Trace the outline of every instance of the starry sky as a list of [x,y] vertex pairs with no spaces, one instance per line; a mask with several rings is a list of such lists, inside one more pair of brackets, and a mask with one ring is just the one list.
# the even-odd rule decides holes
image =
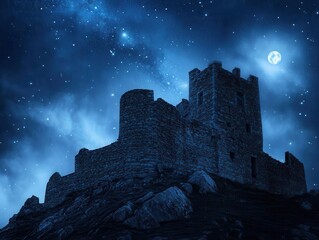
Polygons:
[[[57,171],[64,175],[74,171],[74,157],[81,147],[93,149],[107,145],[116,140],[118,135],[119,98],[125,91],[135,88],[155,89],[155,97],[161,97],[175,106],[183,98],[188,98],[188,72],[194,68],[204,69],[214,60],[222,61],[224,69],[231,70],[238,66],[245,79],[251,74],[259,76],[264,138],[264,151],[283,162],[286,149],[296,155],[305,165],[308,189],[318,188],[319,180],[318,138],[319,134],[319,93],[319,30],[319,0],[300,1],[290,0],[269,0],[261,1],[251,0],[203,1],[137,0],[5,0],[0,3],[0,159],[0,227],[5,225],[10,217],[17,212],[28,197],[36,194],[43,202],[46,183],[51,175]],[[267,61],[268,53],[275,50],[281,53],[282,61],[275,66]]]

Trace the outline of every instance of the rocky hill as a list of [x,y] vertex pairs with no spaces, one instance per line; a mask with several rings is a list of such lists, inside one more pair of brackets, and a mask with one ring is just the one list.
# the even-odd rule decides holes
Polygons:
[[164,174],[147,185],[141,181],[123,182],[119,181],[103,186],[98,186],[69,194],[64,202],[53,208],[45,208],[34,195],[29,198],[19,212],[10,219],[9,224],[0,231],[0,239],[123,239],[203,239],[319,239],[319,193],[314,191],[304,195],[290,198],[265,192],[237,183],[226,180],[214,175],[209,175],[203,171],[198,171],[190,176],[182,176],[171,173]]

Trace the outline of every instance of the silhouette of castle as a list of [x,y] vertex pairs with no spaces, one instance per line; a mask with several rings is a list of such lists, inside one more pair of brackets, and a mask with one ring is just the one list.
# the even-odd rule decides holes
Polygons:
[[273,193],[289,195],[301,194],[307,191],[303,164],[289,152],[285,152],[285,162],[281,163],[263,152],[263,141],[258,82],[257,77],[251,76],[246,80],[240,77],[240,69],[236,68],[231,72],[223,69],[221,62],[214,62],[202,71],[197,68],[189,72],[189,101],[184,99],[176,107],[166,102],[161,98],[154,100],[153,91],[140,89],[129,91],[122,95],[120,102],[120,123],[119,136],[117,141],[105,147],[94,150],[81,149],[75,159],[75,172],[63,177],[58,173],[54,173],[47,184],[45,200],[45,205],[54,206],[63,201],[66,195],[71,192],[100,184],[114,183],[120,180],[149,182],[164,172],[168,172],[185,174],[200,169],[234,181],[246,184]]

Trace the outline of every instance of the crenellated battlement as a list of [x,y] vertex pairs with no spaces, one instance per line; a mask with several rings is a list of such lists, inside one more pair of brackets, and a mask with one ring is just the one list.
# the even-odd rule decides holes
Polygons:
[[176,172],[184,174],[200,169],[217,174],[222,177],[274,193],[288,195],[301,194],[307,191],[303,164],[294,156],[286,151],[284,163],[279,162],[263,152],[263,137],[258,80],[256,76],[250,75],[247,79],[241,78],[240,69],[236,67],[230,72],[222,68],[222,63],[215,61],[204,70],[194,69],[189,72],[189,100],[183,99],[176,107],[161,99],[154,100],[154,94],[153,90],[139,89],[131,90],[122,95],[120,101],[120,123],[118,140],[110,145],[95,150],[81,149],[75,158],[75,172],[63,177],[58,173],[53,174],[47,185],[45,201],[46,206],[52,207],[62,202],[69,193],[92,186],[107,184],[113,181],[143,182],[143,184],[150,182],[165,172]]

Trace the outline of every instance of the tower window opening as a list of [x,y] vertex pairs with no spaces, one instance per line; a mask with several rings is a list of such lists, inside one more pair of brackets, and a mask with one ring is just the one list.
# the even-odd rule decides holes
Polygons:
[[243,93],[239,92],[237,94],[237,105],[240,106],[244,106],[244,97]]
[[257,176],[257,168],[256,164],[257,160],[256,157],[251,157],[251,170],[252,178],[256,178]]
[[230,159],[233,160],[235,159],[235,153],[234,152],[230,152]]
[[203,103],[203,92],[202,91],[198,93],[198,105],[202,105]]
[[251,133],[251,125],[250,124],[246,124],[246,131],[247,133]]

